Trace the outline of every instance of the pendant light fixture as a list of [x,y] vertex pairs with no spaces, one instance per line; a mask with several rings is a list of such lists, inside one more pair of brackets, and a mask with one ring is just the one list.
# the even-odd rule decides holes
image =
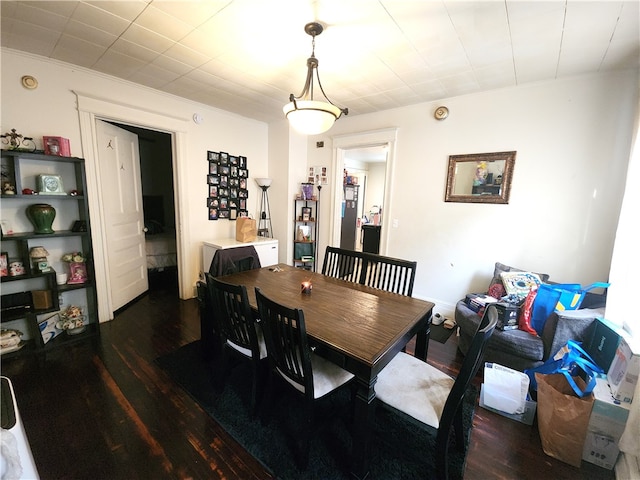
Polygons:
[[[330,129],[334,123],[343,114],[348,116],[348,109],[338,107],[329,100],[322,87],[318,72],[318,61],[315,56],[315,37],[323,32],[323,27],[318,23],[312,22],[305,25],[305,32],[312,37],[312,54],[307,60],[307,77],[302,93],[297,97],[290,93],[290,102],[283,107],[283,111],[293,128],[300,133],[308,135],[320,134]],[[314,77],[323,96],[325,101],[314,100]]]

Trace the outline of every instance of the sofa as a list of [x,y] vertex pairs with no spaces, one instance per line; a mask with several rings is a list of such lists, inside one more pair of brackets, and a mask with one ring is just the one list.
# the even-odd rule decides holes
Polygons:
[[[546,321],[541,335],[537,336],[522,330],[495,330],[486,347],[484,361],[495,363],[520,371],[541,365],[552,356],[571,339],[581,342],[588,342],[595,328],[596,319],[604,316],[604,309],[606,302],[606,291],[602,294],[587,292],[579,310],[553,312]],[[472,338],[481,319],[478,313],[469,308],[464,298],[456,303],[455,318],[459,333],[458,349],[465,355],[470,346]],[[487,291],[478,293],[496,292],[496,286],[501,282],[500,273],[505,272],[524,271],[520,269],[496,262],[493,277]],[[542,281],[548,282],[549,276],[545,274],[538,274]]]

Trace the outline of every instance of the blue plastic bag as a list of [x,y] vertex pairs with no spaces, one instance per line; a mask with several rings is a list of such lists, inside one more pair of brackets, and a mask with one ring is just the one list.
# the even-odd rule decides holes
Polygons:
[[[595,387],[596,383],[596,375],[605,373],[581,346],[580,342],[569,340],[566,346],[561,349],[556,355],[541,366],[523,371],[530,379],[530,388],[537,391],[537,383],[535,377],[535,373],[548,374],[563,374],[578,397],[583,397],[591,393]],[[579,375],[583,377],[586,385],[584,389],[580,388],[573,377]]]
[[551,314],[555,310],[563,311],[568,310],[575,310],[579,308],[587,292],[596,288],[607,288],[611,284],[602,282],[597,282],[583,288],[580,284],[540,284],[534,303],[531,318],[531,325],[541,336],[547,319]]

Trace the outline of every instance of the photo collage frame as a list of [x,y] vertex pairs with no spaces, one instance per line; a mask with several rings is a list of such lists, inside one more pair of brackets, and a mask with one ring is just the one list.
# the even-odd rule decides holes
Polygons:
[[247,204],[248,200],[248,191],[247,187],[249,175],[247,164],[247,158],[243,156],[231,155],[226,152],[207,151],[208,170],[207,179],[208,190],[207,207],[209,220],[215,220],[222,219],[235,220],[239,217],[248,216]]

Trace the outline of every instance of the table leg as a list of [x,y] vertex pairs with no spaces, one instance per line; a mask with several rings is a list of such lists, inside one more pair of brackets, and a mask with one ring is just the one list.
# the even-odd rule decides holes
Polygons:
[[428,351],[430,335],[431,321],[432,319],[431,312],[428,313],[429,319],[425,329],[419,332],[416,337],[416,343],[415,352],[414,356],[426,362]]
[[357,390],[354,408],[354,431],[351,474],[353,478],[363,480],[368,477],[369,473],[371,452],[371,440],[373,428],[373,423],[375,420],[375,393],[374,386],[376,378],[369,383],[357,377]]

